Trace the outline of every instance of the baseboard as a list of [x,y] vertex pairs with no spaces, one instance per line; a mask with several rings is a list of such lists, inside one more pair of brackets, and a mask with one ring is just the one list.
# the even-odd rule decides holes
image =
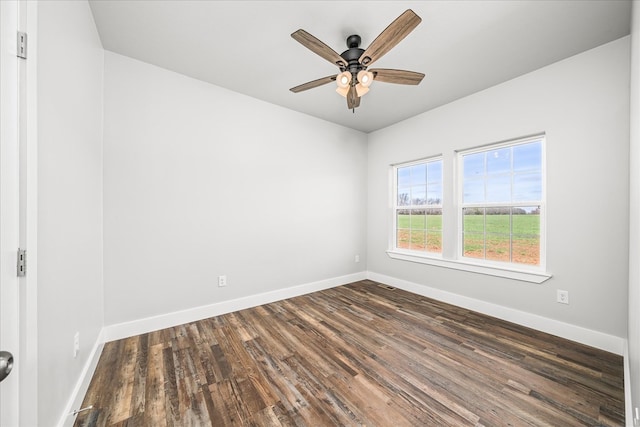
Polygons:
[[105,327],[105,342],[111,341],[150,332],[232,312],[318,291],[366,279],[366,271],[347,275],[263,293],[180,311],[112,325]]
[[393,286],[413,293],[431,298],[498,318],[587,345],[623,356],[625,339],[619,337],[592,330],[529,313],[468,297],[400,279],[369,271],[366,275],[368,279],[381,283]]
[[57,427],[72,427],[76,417],[71,413],[75,410],[80,409],[85,396],[99,360],[104,344],[104,327],[100,332],[85,364],[82,370],[79,378],[57,424]]

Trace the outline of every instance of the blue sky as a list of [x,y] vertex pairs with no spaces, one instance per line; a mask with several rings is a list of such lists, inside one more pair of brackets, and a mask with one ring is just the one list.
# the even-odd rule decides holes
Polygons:
[[476,153],[463,156],[463,170],[464,184],[463,203],[490,203],[538,201],[542,199],[542,141],[535,141],[529,143]]
[[[542,141],[538,140],[531,142],[492,150],[463,155],[464,203],[510,203],[540,201],[542,197]],[[438,160],[397,169],[398,194],[409,194],[412,201],[422,200],[432,201],[442,200],[442,161]]]

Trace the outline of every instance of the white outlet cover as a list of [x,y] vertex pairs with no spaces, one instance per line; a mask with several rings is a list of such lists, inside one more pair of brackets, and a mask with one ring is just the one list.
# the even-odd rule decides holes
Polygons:
[[569,304],[569,295],[568,291],[558,289],[557,292],[557,302],[560,303],[565,304]]

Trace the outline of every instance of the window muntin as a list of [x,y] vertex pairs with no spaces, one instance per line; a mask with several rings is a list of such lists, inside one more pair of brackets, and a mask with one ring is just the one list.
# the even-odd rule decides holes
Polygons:
[[394,167],[395,188],[394,207],[394,249],[414,251],[426,254],[442,254],[442,209],[443,187],[442,158],[435,158],[426,160],[399,165]]
[[542,231],[541,214],[544,205],[542,152],[544,141],[543,136],[533,139],[521,140],[496,146],[460,153],[459,162],[461,169],[461,187],[462,191],[460,207],[461,225],[461,257],[478,260],[494,261],[529,266],[542,266]]

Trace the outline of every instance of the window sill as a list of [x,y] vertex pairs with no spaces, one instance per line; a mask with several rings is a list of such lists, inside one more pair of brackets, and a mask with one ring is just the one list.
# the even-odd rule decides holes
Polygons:
[[482,265],[466,261],[456,260],[446,260],[440,257],[427,257],[405,252],[388,250],[387,253],[390,258],[447,268],[506,278],[539,284],[541,284],[553,276],[548,273],[537,272],[508,268],[504,268],[493,266]]

